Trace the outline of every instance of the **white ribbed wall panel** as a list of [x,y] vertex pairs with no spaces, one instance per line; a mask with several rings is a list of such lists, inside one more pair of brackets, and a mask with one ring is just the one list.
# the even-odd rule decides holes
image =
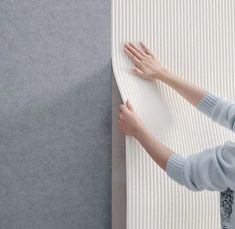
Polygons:
[[[213,91],[220,95],[233,99],[235,98],[235,16],[235,0],[230,0],[112,0],[112,63],[115,76],[123,101],[129,98],[135,109],[147,126],[158,139],[176,152],[186,156],[223,143],[227,140],[233,140],[233,133],[211,121],[188,103],[174,91],[162,83],[144,80],[130,73],[133,65],[123,52],[123,43],[127,41],[137,42],[141,40],[159,57],[163,65],[173,72],[190,81],[202,87]],[[193,192],[171,180],[164,171],[159,168],[137,141],[130,137],[126,137],[127,202],[127,229],[220,229],[219,202],[219,193],[207,191]]]

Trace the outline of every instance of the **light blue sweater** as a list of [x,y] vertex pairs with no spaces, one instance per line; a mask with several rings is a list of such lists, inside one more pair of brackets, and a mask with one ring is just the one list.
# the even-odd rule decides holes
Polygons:
[[[213,148],[206,149],[196,154],[193,154],[186,157],[179,154],[175,153],[168,159],[166,168],[167,175],[181,185],[183,185],[190,190],[197,191],[207,190],[220,192],[220,206],[221,228],[224,229],[235,229],[235,202],[234,198],[235,182],[235,142],[227,141],[223,144]],[[207,91],[207,93],[199,102],[196,107],[200,111],[209,117],[213,121],[235,132],[235,101],[231,101],[223,97],[217,95],[211,91]]]

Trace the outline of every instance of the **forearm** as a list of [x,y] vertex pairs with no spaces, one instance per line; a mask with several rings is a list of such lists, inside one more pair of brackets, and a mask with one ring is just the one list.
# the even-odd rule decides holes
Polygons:
[[173,153],[173,151],[160,142],[152,136],[150,132],[145,128],[141,128],[143,129],[139,130],[135,137],[145,149],[155,162],[164,170],[166,170],[166,166],[168,159]]
[[161,73],[161,77],[159,79],[171,87],[182,96],[190,103],[194,106],[196,106],[201,99],[203,98],[207,91],[206,90],[195,85],[181,78],[175,74],[172,73],[165,69],[163,69]]

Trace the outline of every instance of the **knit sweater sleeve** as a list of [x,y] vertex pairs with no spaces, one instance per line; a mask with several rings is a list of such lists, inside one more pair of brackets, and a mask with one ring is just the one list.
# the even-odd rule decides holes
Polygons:
[[211,91],[207,91],[206,95],[200,100],[196,107],[196,108],[210,118],[215,122],[229,129],[234,132],[235,132],[235,101],[229,100],[223,97],[217,95],[213,92]]
[[[235,142],[227,141],[224,145],[220,145],[216,147],[207,149],[195,154],[185,157],[177,153],[172,154],[167,162],[166,169],[167,175],[178,183],[193,191],[201,191],[205,189],[212,191],[224,191],[229,187],[233,190],[235,190]],[[220,97],[214,93],[209,91],[199,102],[197,106],[197,109],[219,124],[234,131],[235,121],[235,101],[229,101],[222,97]]]

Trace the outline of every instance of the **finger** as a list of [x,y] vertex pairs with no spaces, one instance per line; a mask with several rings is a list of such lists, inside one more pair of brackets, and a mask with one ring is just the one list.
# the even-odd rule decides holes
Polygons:
[[119,129],[123,129],[123,124],[122,123],[118,123],[118,127]]
[[131,42],[129,42],[129,45],[134,49],[143,57],[147,56],[146,55],[145,52],[144,52]]
[[118,126],[118,127],[124,134],[125,130],[125,127],[122,125]]
[[121,104],[120,107],[120,111],[124,111],[126,108],[124,104]]
[[118,124],[119,127],[123,127],[124,125],[122,121],[119,121]]
[[131,53],[133,52],[130,52],[130,50],[126,48],[124,50],[126,53],[131,59],[134,63],[134,64],[139,65],[140,64],[140,60],[135,56]]
[[147,48],[145,44],[142,42],[140,42],[141,46],[142,47],[146,54],[151,55],[152,55],[152,53],[149,48]]
[[118,127],[120,128],[122,126],[122,122],[120,121],[118,121]]
[[134,107],[132,105],[129,100],[127,100],[126,105],[129,110],[134,111]]
[[120,121],[123,117],[122,113],[119,113],[119,117],[118,115],[119,119]]
[[144,79],[144,72],[138,68],[137,67],[133,69],[133,73],[138,75],[139,76],[143,77]]
[[133,48],[129,43],[124,46],[134,55],[134,56],[140,60],[144,58],[143,57],[135,48]]

